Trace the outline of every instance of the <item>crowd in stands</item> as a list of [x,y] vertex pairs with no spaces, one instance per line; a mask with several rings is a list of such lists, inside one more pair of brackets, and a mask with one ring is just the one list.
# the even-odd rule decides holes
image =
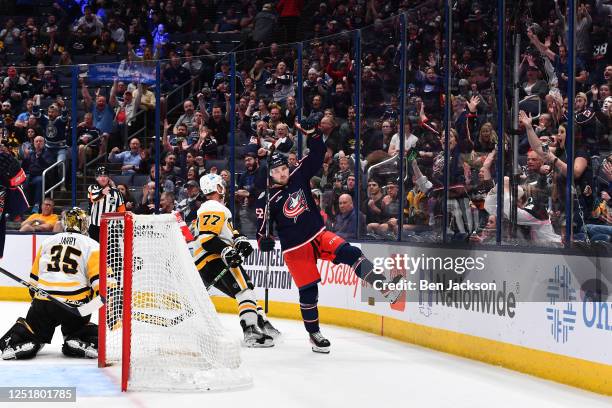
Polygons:
[[[291,166],[297,166],[300,152],[308,154],[295,127],[300,85],[303,102],[302,118],[316,119],[328,149],[321,171],[310,183],[328,228],[347,238],[394,239],[398,235],[418,241],[438,241],[444,227],[453,239],[476,242],[495,242],[497,171],[509,176],[513,135],[518,134],[521,174],[518,178],[518,238],[544,245],[561,245],[564,235],[567,162],[573,162],[576,191],[574,226],[575,237],[609,240],[612,235],[612,134],[612,62],[609,49],[612,25],[612,6],[602,0],[580,1],[577,10],[575,95],[567,95],[568,77],[565,2],[549,0],[517,4],[507,13],[513,30],[521,36],[519,69],[520,127],[512,131],[510,119],[504,136],[497,133],[496,75],[504,73],[510,82],[513,60],[507,57],[508,67],[497,67],[495,3],[460,0],[453,5],[452,81],[452,129],[444,132],[444,38],[443,1],[413,1],[351,0],[319,3],[281,0],[276,3],[187,0],[180,2],[102,2],[83,7],[71,2],[57,2],[46,16],[30,17],[19,24],[7,18],[0,33],[0,66],[3,145],[21,159],[28,176],[27,192],[35,203],[42,202],[41,173],[49,165],[70,155],[70,114],[78,114],[78,175],[93,156],[116,165],[115,183],[124,194],[127,208],[140,213],[153,213],[155,189],[154,144],[137,129],[152,127],[156,103],[154,86],[139,76],[99,84],[82,75],[78,85],[79,112],[69,112],[71,91],[63,65],[82,61],[120,61],[124,64],[161,60],[162,164],[159,175],[163,207],[180,209],[189,223],[202,199],[197,182],[204,173],[217,172],[230,184],[230,123],[235,119],[235,187],[234,202],[237,225],[250,235],[254,234],[256,198],[260,191],[256,181],[265,168],[270,146],[287,155]],[[218,55],[213,35],[237,35],[248,50],[236,52],[235,118],[231,118],[231,69],[228,58]],[[361,94],[359,118],[355,108],[355,43],[348,31],[361,28]],[[402,46],[406,57],[404,152],[400,152],[400,57]],[[449,225],[442,225],[446,136],[449,150]],[[575,105],[574,158],[566,156],[567,104]],[[504,240],[509,238],[511,179],[504,183]],[[407,43],[401,45],[398,13],[406,12]],[[304,39],[302,66],[298,66],[296,46],[284,43]],[[504,169],[498,167],[497,143],[504,143]],[[8,60],[11,49],[22,53],[12,66]],[[508,83],[507,114],[512,104],[513,88]],[[356,147],[355,128],[360,127],[360,145]],[[399,165],[405,165],[404,180],[399,179]],[[303,73],[303,84],[298,84],[298,69]]]

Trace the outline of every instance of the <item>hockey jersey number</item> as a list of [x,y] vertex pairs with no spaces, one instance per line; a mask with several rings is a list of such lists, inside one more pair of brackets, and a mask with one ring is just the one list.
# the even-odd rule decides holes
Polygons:
[[82,253],[80,250],[71,246],[61,245],[55,245],[50,249],[51,255],[49,263],[47,265],[47,272],[59,272],[61,271],[68,274],[74,274],[78,273],[78,268]]

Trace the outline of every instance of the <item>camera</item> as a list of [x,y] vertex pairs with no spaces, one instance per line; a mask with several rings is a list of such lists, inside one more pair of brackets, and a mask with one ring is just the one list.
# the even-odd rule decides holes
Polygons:
[[543,143],[541,144],[542,150],[545,153],[549,153],[550,149],[549,151],[549,143]]

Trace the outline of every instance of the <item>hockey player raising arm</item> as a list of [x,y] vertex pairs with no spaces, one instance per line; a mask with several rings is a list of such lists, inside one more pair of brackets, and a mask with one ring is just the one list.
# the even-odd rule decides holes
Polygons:
[[[231,212],[223,203],[225,192],[222,178],[216,174],[207,174],[200,179],[201,190],[207,199],[200,207],[197,212],[197,230],[196,243],[193,250],[194,262],[207,288],[214,281],[214,286],[227,295],[237,300],[240,321],[244,334],[244,342],[247,347],[270,347],[274,345],[273,339],[280,334],[267,319],[262,308],[257,305],[253,284],[241,265],[244,258],[249,256],[253,250],[248,240],[233,228]],[[223,274],[219,279],[215,280],[222,272]]]
[[[302,159],[290,173],[286,157],[277,153],[272,155],[269,166],[270,188],[268,201],[262,192],[257,202],[258,238],[260,249],[265,252],[272,251],[274,247],[274,239],[270,236],[266,236],[266,222],[274,222],[279,237],[285,262],[299,290],[299,297],[301,312],[306,330],[309,334],[313,352],[329,353],[331,343],[320,333],[318,314],[318,284],[321,279],[317,266],[317,259],[327,260],[337,264],[348,264],[357,276],[373,285],[378,281],[386,281],[385,275],[373,273],[373,265],[363,254],[359,248],[352,246],[339,236],[327,230],[312,195],[309,181],[322,166],[326,149],[316,122],[310,122],[305,125],[310,129],[306,130],[296,121],[296,129],[306,134],[309,154]],[[400,295],[400,291],[383,291],[383,295],[391,302],[395,302]],[[400,280],[400,275],[395,280]]]
[[[65,232],[54,235],[45,240],[40,247],[31,270],[30,282],[57,298],[76,305],[86,302],[98,293],[99,247],[97,242],[86,236],[88,226],[87,215],[82,209],[75,207],[64,213],[62,222]],[[33,358],[45,343],[50,343],[56,327],[61,326],[64,342],[62,349],[64,355],[74,357],[97,358],[98,333],[96,324],[90,323],[90,316],[80,317],[49,301],[35,296],[25,319],[20,317],[10,330],[0,340],[0,349],[4,360]]]

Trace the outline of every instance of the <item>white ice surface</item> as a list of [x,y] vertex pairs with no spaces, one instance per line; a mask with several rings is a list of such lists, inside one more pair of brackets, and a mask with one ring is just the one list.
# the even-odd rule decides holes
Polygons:
[[[227,392],[175,394],[165,393],[119,392],[119,371],[115,368],[98,369],[96,361],[64,358],[61,354],[61,336],[59,327],[51,345],[47,345],[33,361],[0,361],[0,386],[77,386],[77,403],[0,403],[0,406],[28,407],[33,406],[105,408],[126,407],[218,407],[247,408],[392,407],[465,408],[493,407],[584,408],[612,407],[612,399],[527,375],[410,345],[359,331],[323,325],[322,331],[332,342],[332,354],[324,355],[312,353],[301,322],[273,318],[274,325],[283,333],[282,339],[275,347],[268,349],[241,349],[244,363],[254,377],[254,386],[249,389]],[[17,316],[25,316],[29,304],[22,302],[0,302],[0,336],[13,324]],[[224,325],[236,336],[242,336],[237,316],[221,315]]]

